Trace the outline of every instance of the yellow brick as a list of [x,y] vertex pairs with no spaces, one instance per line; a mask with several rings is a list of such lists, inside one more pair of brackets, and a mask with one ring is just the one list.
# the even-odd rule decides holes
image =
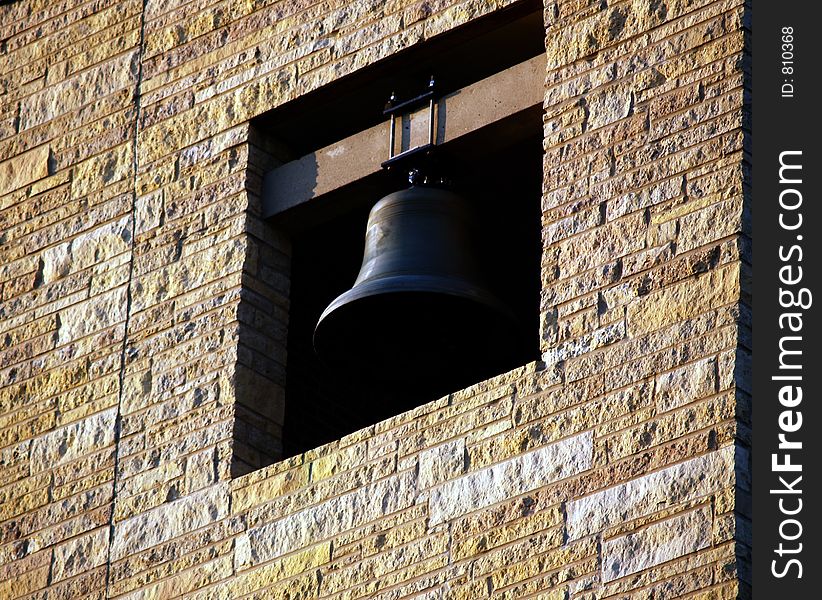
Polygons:
[[239,514],[249,509],[305,486],[308,482],[309,468],[307,464],[298,468],[274,475],[268,478],[248,486],[239,488],[232,491],[232,510],[233,514]]
[[363,460],[365,456],[366,444],[355,444],[336,452],[320,457],[313,462],[311,469],[311,481],[318,481],[329,477],[333,475],[337,472],[341,472],[351,468],[353,465],[360,464]]
[[328,541],[314,546],[308,549],[278,560],[264,566],[244,573],[231,583],[231,589],[236,597],[282,582],[290,578],[307,572],[329,562],[331,553],[331,546]]
[[13,158],[0,162],[0,196],[22,188],[29,184],[47,176],[48,171],[49,148],[46,144],[20,154]]
[[635,300],[627,307],[628,332],[635,337],[661,328],[666,325],[681,321],[730,303],[740,300],[740,264],[735,263],[703,274],[651,293]]

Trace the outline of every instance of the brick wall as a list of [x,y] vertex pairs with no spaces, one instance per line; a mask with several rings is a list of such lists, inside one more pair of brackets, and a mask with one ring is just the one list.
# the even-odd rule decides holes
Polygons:
[[541,360],[345,437],[337,442],[256,471],[282,420],[283,332],[287,326],[289,243],[259,217],[258,182],[269,152],[248,121],[337,78],[509,4],[503,1],[146,1],[19,0],[0,6],[0,592],[2,598],[140,597],[395,598],[729,598],[749,595],[750,283],[746,29],[750,9],[740,0],[547,1],[545,9],[547,68],[545,84]]

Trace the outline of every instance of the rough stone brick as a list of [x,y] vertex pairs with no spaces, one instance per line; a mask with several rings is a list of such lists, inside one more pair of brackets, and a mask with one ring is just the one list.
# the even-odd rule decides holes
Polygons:
[[4,565],[0,569],[0,594],[8,598],[19,598],[47,588],[50,568],[48,562],[51,554],[45,551]]
[[111,185],[128,177],[132,171],[133,161],[132,156],[133,144],[129,142],[121,145],[103,154],[91,158],[79,164],[76,168],[71,185],[72,195],[76,198],[84,196],[102,188],[107,185]]
[[115,524],[111,555],[115,561],[214,523],[228,516],[229,504],[228,484],[222,483],[184,497]]
[[[277,559],[261,567],[242,572],[231,580],[225,587],[226,591],[226,598],[235,598],[279,583],[302,573],[310,573],[318,567],[329,562],[331,554],[331,542],[327,542],[314,545],[307,549],[288,556]],[[210,590],[194,597],[205,600],[213,598],[214,591]],[[293,584],[287,584],[288,587],[294,588]]]
[[728,304],[739,298],[740,290],[740,267],[737,263],[701,274],[693,279],[669,286],[637,299],[627,307],[628,333],[635,337],[658,329],[668,324],[687,319],[702,312]]
[[[606,213],[608,221],[621,217],[626,214],[651,206],[662,204],[682,194],[682,177],[672,177],[655,183],[650,187],[637,192],[632,191],[608,201]],[[663,214],[668,214],[667,209]]]
[[256,565],[306,546],[312,542],[327,539],[334,535],[410,506],[414,501],[416,494],[416,476],[412,473],[402,473],[360,488],[285,517],[249,530],[238,538],[235,553],[235,563],[238,570]]
[[734,467],[735,447],[728,446],[709,454],[688,460],[586,497],[569,502],[567,510],[567,526],[570,539],[577,539],[597,532],[611,525],[648,515],[658,510],[717,492],[733,485],[735,480]]
[[54,568],[52,572],[52,582],[58,582],[104,564],[107,559],[109,536],[109,530],[106,526],[89,534],[74,538],[68,542],[55,548]]
[[550,349],[543,354],[542,359],[548,366],[586,354],[604,346],[611,344],[625,337],[625,322],[619,322],[596,330],[588,334],[578,336]]
[[55,430],[32,440],[30,460],[31,469],[33,473],[50,470],[58,466],[88,455],[94,451],[106,448],[113,443],[116,414],[116,409],[110,409],[105,411]]
[[311,468],[311,477],[312,481],[318,481],[329,477],[337,473],[343,472],[346,468],[353,464],[358,464],[362,462],[366,453],[366,444],[355,444],[345,448],[338,452],[331,453],[321,457],[314,461]]
[[608,87],[603,90],[595,92],[588,96],[586,104],[588,111],[588,117],[586,121],[586,130],[593,130],[610,124],[629,116],[634,105],[633,85],[627,82]]
[[69,306],[60,312],[60,325],[58,329],[57,344],[61,345],[77,341],[84,337],[106,328],[111,327],[124,321],[127,307],[127,287],[121,287]]
[[98,65],[56,85],[46,88],[41,92],[30,96],[23,101],[20,112],[22,117],[20,128],[23,131],[52,120],[56,117],[112,93],[124,87],[134,86],[136,74],[133,65],[138,51],[134,50],[119,56],[107,62]]
[[711,542],[711,526],[712,522],[710,508],[703,507],[691,512],[673,517],[646,527],[634,533],[604,541],[602,545],[602,581],[607,582],[651,568],[663,563],[700,550],[709,546]]
[[638,235],[645,229],[643,215],[635,215],[608,223],[569,239],[560,242],[560,270],[562,278],[566,278],[590,269],[599,267],[622,256],[635,252],[643,248],[645,244],[644,235]]
[[[749,443],[750,309],[745,305],[750,259],[745,156],[746,22],[750,9],[742,0],[553,0],[545,5],[545,80],[543,147],[540,351],[542,360],[404,413],[294,458],[239,476],[230,465],[276,445],[284,413],[283,384],[289,301],[289,239],[260,218],[259,180],[282,152],[259,116],[415,44],[447,42],[445,34],[492,11],[526,6],[511,0],[233,2],[36,2],[19,0],[5,6],[0,75],[0,444],[0,596],[237,598],[473,598],[734,597],[745,578],[750,509],[747,453],[724,445]],[[115,524],[111,563],[107,564],[111,515]],[[248,429],[264,416],[271,430]]]
[[22,188],[33,182],[46,177],[48,173],[48,162],[50,150],[47,145],[43,145],[4,161],[0,162],[0,197],[11,192]]
[[430,493],[429,503],[431,524],[434,525],[491,505],[511,497],[528,492],[538,486],[549,484],[585,471],[592,466],[592,434],[583,433],[466,475],[433,488]]
[[304,486],[308,482],[309,474],[309,466],[305,466],[288,470],[282,473],[277,473],[267,477],[261,481],[244,486],[232,491],[232,513],[241,513],[254,506],[258,506],[270,500]]
[[453,478],[463,473],[466,467],[466,447],[465,438],[461,438],[421,452],[419,456],[419,485],[422,489],[427,488]]
[[98,263],[105,262],[118,255],[128,251],[131,238],[130,217],[124,217],[120,220],[90,230],[78,236],[69,242],[48,248],[43,252],[41,276],[44,283],[49,283],[72,272],[78,272]]
[[710,357],[684,366],[675,370],[657,377],[655,391],[656,401],[660,411],[668,411],[713,393],[716,389],[716,358]]
[[677,252],[682,253],[742,231],[742,198],[738,197],[727,201],[712,204],[700,211],[686,215],[681,220],[680,230],[677,243]]

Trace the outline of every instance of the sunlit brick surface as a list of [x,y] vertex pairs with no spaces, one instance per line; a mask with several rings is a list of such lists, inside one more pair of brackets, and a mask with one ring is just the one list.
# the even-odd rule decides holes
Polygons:
[[[471,599],[732,598],[749,596],[750,286],[748,7],[740,0],[546,1],[541,360],[271,466],[232,478],[232,460],[254,462],[253,450],[235,441],[235,424],[275,441],[282,418],[282,388],[289,291],[289,242],[260,219],[258,187],[266,141],[254,136],[249,120],[354,71],[510,4],[502,0],[278,1],[17,1],[0,5],[0,598],[16,598],[363,598]],[[234,409],[238,398],[275,424],[265,432]]]

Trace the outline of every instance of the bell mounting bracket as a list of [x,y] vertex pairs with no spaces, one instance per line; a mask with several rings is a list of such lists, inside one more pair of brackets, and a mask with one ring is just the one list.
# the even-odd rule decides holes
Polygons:
[[[380,164],[383,169],[390,169],[400,166],[411,169],[417,166],[420,158],[429,156],[436,146],[435,139],[435,108],[436,98],[434,77],[431,75],[426,89],[423,93],[404,101],[398,102],[394,93],[390,97],[382,114],[389,117],[389,158]],[[397,116],[410,112],[428,103],[428,142],[395,154],[396,136],[396,126]]]

